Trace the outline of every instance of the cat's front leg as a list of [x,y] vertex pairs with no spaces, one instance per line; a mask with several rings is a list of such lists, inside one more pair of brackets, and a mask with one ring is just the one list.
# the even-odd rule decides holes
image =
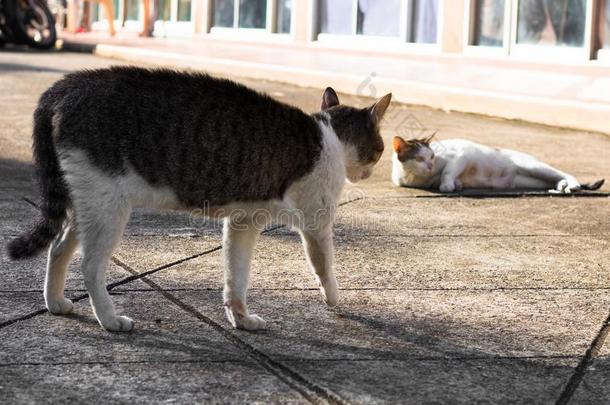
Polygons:
[[439,190],[444,193],[450,193],[455,191],[456,187],[455,180],[451,179],[443,179],[439,187]]
[[251,256],[255,245],[260,235],[260,231],[250,222],[244,221],[236,221],[225,217],[223,232],[223,251],[225,266],[224,306],[227,318],[234,328],[253,330],[263,329],[266,324],[264,320],[255,314],[249,314],[246,303],[246,296],[249,280]]
[[301,234],[308,263],[311,269],[315,273],[320,290],[325,302],[332,307],[338,304],[338,286],[333,269],[333,260],[334,252],[332,236],[332,229],[329,224],[321,229],[302,231]]
[[463,185],[459,179],[459,177],[462,173],[465,167],[466,163],[463,159],[457,159],[447,163],[445,167],[441,176],[441,180],[439,188],[441,192],[447,193],[461,190]]

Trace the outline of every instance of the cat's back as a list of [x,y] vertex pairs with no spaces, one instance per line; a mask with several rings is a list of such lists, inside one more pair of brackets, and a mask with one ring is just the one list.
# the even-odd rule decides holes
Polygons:
[[41,98],[40,105],[52,111],[57,126],[55,141],[62,148],[83,150],[97,168],[113,176],[132,169],[152,185],[171,187],[185,205],[196,205],[205,200],[220,204],[238,200],[247,201],[281,198],[288,186],[311,171],[321,152],[322,145],[320,128],[314,119],[297,108],[287,105],[232,81],[198,73],[186,73],[163,69],[145,69],[130,66],[71,73],[50,88]]
[[[198,105],[221,104],[238,100],[241,108],[251,105],[270,107],[286,106],[267,96],[231,80],[215,77],[204,73],[188,72],[157,68],[151,69],[128,66],[114,66],[109,68],[90,70],[83,70],[68,74],[63,78],[55,83],[47,92],[53,94],[56,105],[60,102],[72,102],[71,107],[75,107],[74,102],[87,102],[87,97],[114,97],[113,104],[125,105],[130,103],[139,102],[143,99],[157,98],[167,105],[179,99],[189,100],[193,106]],[[61,100],[67,97],[72,100]]]
[[470,153],[483,152],[481,153],[489,152],[490,148],[488,147],[469,140],[457,138],[448,139],[432,142],[431,147],[435,149],[437,154],[447,153],[462,154]]

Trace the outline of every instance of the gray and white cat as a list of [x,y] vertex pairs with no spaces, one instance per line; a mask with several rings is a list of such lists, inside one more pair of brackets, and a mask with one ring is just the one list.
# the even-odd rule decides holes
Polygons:
[[166,70],[149,70],[129,67],[86,71],[68,75],[42,94],[34,118],[34,157],[41,185],[42,217],[32,230],[8,243],[8,251],[11,259],[24,259],[35,255],[50,245],[44,292],[47,309],[54,314],[67,314],[73,310],[73,303],[63,296],[68,265],[79,243],[82,251],[82,273],[95,315],[102,326],[111,331],[130,331],[135,324],[131,319],[117,314],[106,286],[105,273],[112,253],[119,242],[133,207],[146,207],[185,210],[206,208],[208,216],[224,218],[223,247],[225,266],[224,304],[227,316],[233,327],[253,330],[265,327],[263,319],[248,312],[246,301],[251,255],[261,230],[261,217],[253,218],[254,214],[266,213],[262,218],[295,228],[301,234],[308,262],[318,281],[324,300],[332,307],[338,302],[338,288],[333,269],[332,223],[338,199],[346,178],[353,182],[369,177],[384,148],[378,127],[391,99],[390,93],[368,108],[360,109],[341,105],[335,92],[329,87],[324,93],[320,112],[310,115],[236,83],[202,74],[189,74]]
[[583,184],[577,181],[575,177],[552,167],[527,154],[507,149],[493,148],[462,139],[453,139],[431,142],[432,138],[404,140],[400,137],[393,137],[392,180],[395,185],[401,186],[438,189],[442,192],[452,192],[464,189],[529,189],[552,190],[559,193],[567,193],[578,190],[594,190],[603,186],[603,179],[591,184]]

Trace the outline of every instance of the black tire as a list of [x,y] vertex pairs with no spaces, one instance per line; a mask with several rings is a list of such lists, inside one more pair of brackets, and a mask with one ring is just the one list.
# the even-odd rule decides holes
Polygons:
[[48,49],[54,46],[57,39],[54,17],[47,5],[45,0],[31,0],[35,7],[33,10],[29,5],[27,0],[16,0],[14,15],[11,26],[14,35],[18,42],[37,49]]

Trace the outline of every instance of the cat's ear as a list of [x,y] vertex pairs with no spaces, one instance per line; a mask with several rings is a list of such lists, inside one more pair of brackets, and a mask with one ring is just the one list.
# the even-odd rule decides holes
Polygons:
[[397,154],[401,154],[400,153],[408,148],[408,145],[406,141],[402,138],[398,136],[393,137],[392,145],[393,149]]
[[389,93],[384,96],[375,102],[372,106],[368,108],[370,118],[372,122],[376,125],[380,123],[386,111],[390,104],[392,97],[392,93]]
[[338,97],[336,93],[331,87],[327,87],[323,95],[321,106],[321,110],[325,110],[332,107],[336,106],[340,104]]
[[438,131],[435,131],[433,134],[427,137],[422,139],[421,142],[425,144],[425,145],[429,145],[432,140],[436,135]]

